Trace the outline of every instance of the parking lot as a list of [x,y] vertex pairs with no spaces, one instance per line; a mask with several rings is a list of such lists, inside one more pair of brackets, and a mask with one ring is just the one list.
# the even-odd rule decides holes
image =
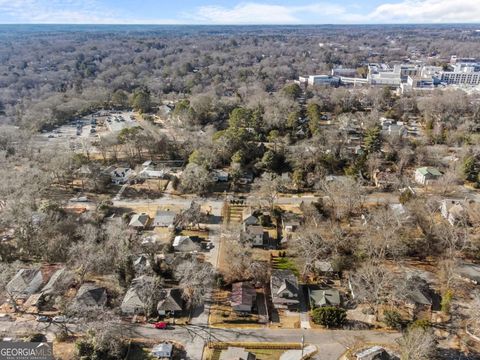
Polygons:
[[125,128],[133,127],[138,125],[135,119],[134,113],[127,111],[123,112],[117,111],[99,111],[99,112],[80,118],[71,120],[68,124],[62,125],[50,131],[43,131],[38,138],[39,141],[46,141],[60,145],[67,146],[73,150],[78,150],[86,145],[91,147],[91,152],[97,152],[92,144],[101,136],[111,133],[118,132]]

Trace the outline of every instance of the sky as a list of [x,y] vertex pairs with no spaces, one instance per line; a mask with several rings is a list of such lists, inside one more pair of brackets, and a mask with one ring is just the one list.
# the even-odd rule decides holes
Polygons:
[[480,0],[300,0],[253,0],[249,1],[227,0],[140,0],[136,1],[120,0],[0,0],[0,24],[23,23],[90,24],[363,24],[396,23],[480,23]]

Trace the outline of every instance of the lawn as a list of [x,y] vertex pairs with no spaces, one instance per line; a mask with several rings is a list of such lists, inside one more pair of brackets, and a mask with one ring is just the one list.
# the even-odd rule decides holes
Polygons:
[[61,359],[64,360],[71,360],[75,359],[75,346],[74,339],[71,341],[67,342],[63,342],[55,341],[53,344],[53,351],[55,358]]
[[265,326],[258,323],[258,316],[255,314],[248,316],[243,317],[236,314],[229,305],[225,304],[217,304],[211,306],[210,314],[209,319],[209,323],[212,327],[225,328],[260,328]]
[[209,321],[209,324],[214,327],[230,328],[234,328],[238,327],[243,328],[256,328],[263,327],[263,325],[258,323],[258,315],[255,314],[245,317],[240,316],[233,311],[229,303],[230,293],[229,291],[216,290],[213,294],[213,297],[215,304],[211,306]]
[[276,257],[272,259],[272,265],[274,269],[286,270],[290,270],[294,272],[294,274],[298,276],[299,272],[295,263],[293,259],[292,258],[284,257]]

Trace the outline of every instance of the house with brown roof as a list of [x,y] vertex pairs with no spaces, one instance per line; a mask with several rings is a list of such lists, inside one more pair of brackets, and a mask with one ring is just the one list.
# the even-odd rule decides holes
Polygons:
[[240,282],[232,284],[232,292],[230,298],[230,304],[232,308],[235,312],[244,313],[251,313],[256,301],[256,291],[254,287],[250,283],[246,282]]

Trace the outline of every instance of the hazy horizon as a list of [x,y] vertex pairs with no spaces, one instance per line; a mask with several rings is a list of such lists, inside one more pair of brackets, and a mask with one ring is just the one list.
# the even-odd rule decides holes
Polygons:
[[249,1],[233,0],[186,0],[179,2],[169,2],[146,0],[139,3],[126,0],[71,0],[67,1],[57,0],[14,0],[0,2],[0,24],[97,24],[118,25],[123,24],[140,25],[314,25],[333,24],[337,25],[348,24],[436,24],[440,23],[455,24],[474,24],[480,22],[480,3],[476,0],[458,0],[454,2],[447,0],[325,0],[321,1],[309,0],[253,0]]

